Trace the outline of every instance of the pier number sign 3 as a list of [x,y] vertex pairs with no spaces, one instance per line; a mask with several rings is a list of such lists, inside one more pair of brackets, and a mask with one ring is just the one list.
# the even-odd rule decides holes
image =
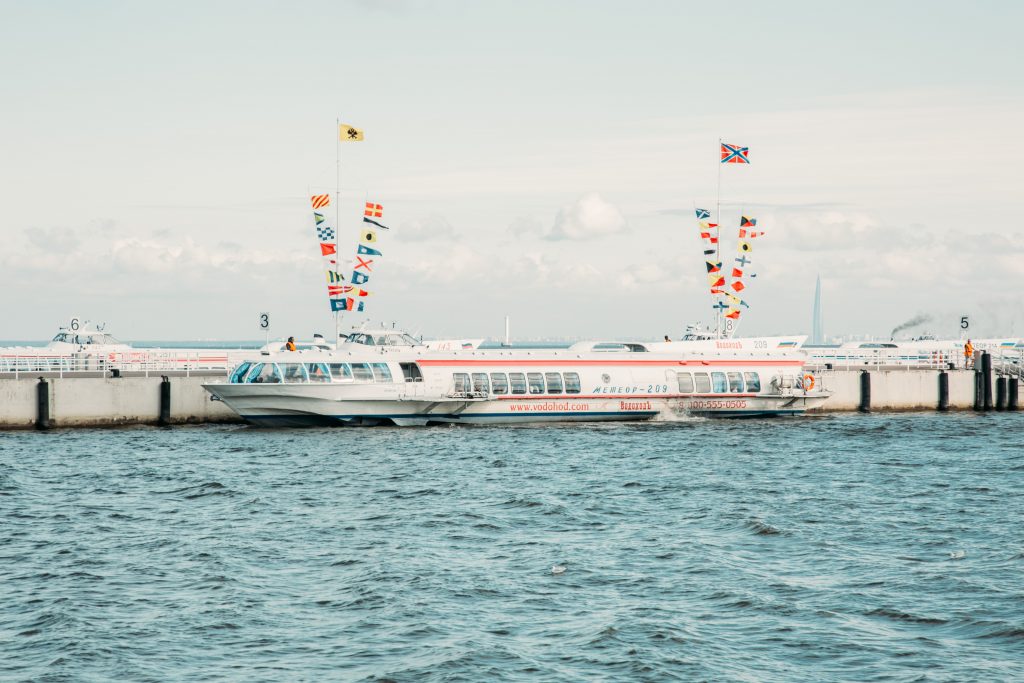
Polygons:
[[269,332],[270,328],[270,316],[269,312],[260,312],[259,315],[259,329],[265,332]]

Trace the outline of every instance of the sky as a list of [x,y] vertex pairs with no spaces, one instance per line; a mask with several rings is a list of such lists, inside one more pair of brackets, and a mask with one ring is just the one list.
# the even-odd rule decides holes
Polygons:
[[[931,318],[910,332],[956,337],[964,315],[974,336],[1024,335],[1024,230],[1021,226],[1024,146],[1024,51],[1018,36],[1024,5],[1018,2],[484,2],[406,0],[342,2],[0,2],[0,339],[46,339],[73,316],[102,322],[121,339],[259,339],[258,313],[271,312],[273,337],[333,330],[308,195],[335,190],[335,120],[363,128],[366,140],[341,146],[341,231],[354,250],[364,200],[383,204],[385,226],[365,312],[346,321],[392,324],[430,336],[503,336],[506,314],[515,338],[658,338],[713,319],[693,207],[714,207],[720,173],[724,253],[732,258],[740,214],[754,215],[766,233],[757,243],[740,335],[809,333],[815,277],[821,275],[826,335],[883,335],[911,317]],[[719,167],[718,139],[749,147],[751,165]]]

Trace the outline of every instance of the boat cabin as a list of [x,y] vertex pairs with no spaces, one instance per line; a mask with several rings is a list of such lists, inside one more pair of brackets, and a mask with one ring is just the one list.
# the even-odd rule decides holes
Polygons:
[[367,346],[399,346],[403,347],[420,346],[420,342],[410,335],[406,333],[397,331],[382,331],[364,332],[356,332],[349,335],[341,344],[355,344]]

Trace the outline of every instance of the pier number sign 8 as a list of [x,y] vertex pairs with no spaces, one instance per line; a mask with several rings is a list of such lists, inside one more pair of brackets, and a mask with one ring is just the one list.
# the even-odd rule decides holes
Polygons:
[[261,331],[270,331],[270,316],[269,312],[260,312],[259,315],[259,327]]
[[963,330],[967,330],[969,327],[969,316],[962,316],[960,320],[960,328]]

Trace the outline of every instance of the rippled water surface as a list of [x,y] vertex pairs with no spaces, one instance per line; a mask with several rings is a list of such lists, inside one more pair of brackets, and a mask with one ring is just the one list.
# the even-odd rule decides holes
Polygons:
[[848,680],[941,681],[1024,680],[1024,414],[956,414],[840,415],[787,420],[527,427],[268,431],[232,426],[0,433],[0,678],[15,680],[685,680],[797,681]]

